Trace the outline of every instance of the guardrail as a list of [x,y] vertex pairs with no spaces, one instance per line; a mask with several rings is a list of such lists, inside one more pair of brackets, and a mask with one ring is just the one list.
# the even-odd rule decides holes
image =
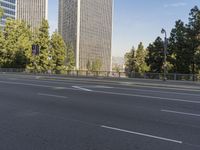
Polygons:
[[[22,68],[21,69],[13,68],[0,68],[0,72],[3,73],[3,72],[12,73],[21,73],[26,74],[45,75],[58,75],[62,76],[79,77],[98,77],[117,78],[133,78],[148,79],[152,79],[163,80],[164,78],[164,74],[162,73],[139,73],[133,72],[129,74],[128,74],[124,72],[118,72],[100,71],[95,71],[77,70],[71,70],[66,71],[61,74],[55,74],[50,72],[52,71],[49,71],[45,73],[29,73],[31,72],[27,70]],[[167,78],[168,80],[185,81],[200,81],[200,75],[196,74],[183,74],[173,73],[169,73],[167,74]]]

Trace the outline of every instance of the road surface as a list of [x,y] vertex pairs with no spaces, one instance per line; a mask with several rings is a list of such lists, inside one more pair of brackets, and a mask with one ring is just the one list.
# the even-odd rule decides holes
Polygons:
[[10,76],[0,75],[0,150],[200,150],[200,90],[187,88],[161,87],[151,86],[129,85],[123,82],[109,83],[104,81],[100,82],[68,79],[69,80],[61,80],[41,79],[36,77],[29,78],[12,75]]

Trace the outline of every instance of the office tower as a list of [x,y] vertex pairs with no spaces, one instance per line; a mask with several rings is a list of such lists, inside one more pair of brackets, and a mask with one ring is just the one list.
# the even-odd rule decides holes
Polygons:
[[17,19],[22,20],[23,20],[33,28],[36,28],[40,26],[42,21],[42,19],[47,19],[48,17],[48,0],[17,0]]
[[76,68],[82,70],[87,69],[87,65],[88,61],[92,62],[98,59],[102,62],[102,70],[109,71],[111,70],[111,54],[112,32],[112,22],[113,0],[59,0],[59,21],[58,26],[59,32],[63,37],[66,43],[71,44],[75,51],[76,61]]
[[15,19],[16,13],[16,0],[0,0],[0,8],[2,8],[4,12],[4,14],[0,22],[0,26],[3,27],[5,25],[6,19],[7,18],[11,18]]

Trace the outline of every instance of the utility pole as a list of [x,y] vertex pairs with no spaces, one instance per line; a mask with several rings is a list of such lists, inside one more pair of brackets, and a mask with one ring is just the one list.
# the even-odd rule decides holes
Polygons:
[[168,42],[167,37],[167,33],[165,29],[163,29],[162,28],[161,33],[165,35],[164,42],[164,79],[162,80],[166,81],[167,79],[167,46]]

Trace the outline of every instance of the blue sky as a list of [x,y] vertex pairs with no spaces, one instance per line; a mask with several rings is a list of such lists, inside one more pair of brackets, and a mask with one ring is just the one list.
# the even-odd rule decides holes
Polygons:
[[[154,40],[158,36],[162,36],[160,33],[161,28],[165,28],[169,33],[174,24],[176,20],[180,19],[187,23],[189,11],[196,5],[200,6],[200,0],[115,0],[115,4],[113,26],[114,26],[113,33],[113,56],[122,56],[134,46],[136,47],[140,41],[146,46]],[[57,27],[58,13],[58,0],[49,0],[49,21],[52,33]]]

